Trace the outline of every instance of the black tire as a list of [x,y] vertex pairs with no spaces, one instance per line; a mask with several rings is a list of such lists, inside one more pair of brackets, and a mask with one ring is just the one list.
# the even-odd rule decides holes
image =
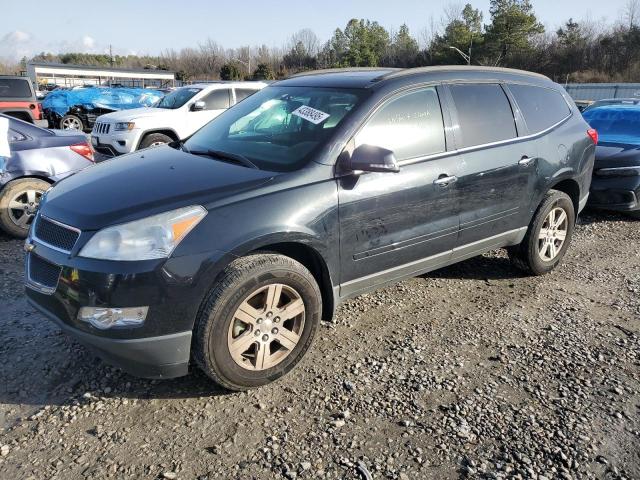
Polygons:
[[[220,275],[200,310],[194,330],[193,350],[194,358],[202,370],[218,384],[229,390],[240,391],[257,387],[273,382],[293,369],[310,347],[321,317],[322,301],[320,290],[312,274],[300,263],[288,257],[272,253],[261,253],[247,256],[234,261]],[[248,370],[238,365],[231,355],[227,338],[230,326],[237,309],[250,294],[260,288],[273,283],[283,284],[297,290],[305,306],[304,322],[298,343],[282,361],[271,368],[258,371]]]
[[[43,180],[31,178],[13,180],[5,186],[0,193],[0,228],[11,236],[19,238],[26,238],[32,221],[33,215],[39,203],[39,196],[49,188],[50,184]],[[22,197],[26,197],[28,191],[33,191],[38,192],[36,199],[35,205],[29,205],[29,212],[20,214],[20,209],[9,210],[10,202],[18,197],[22,202]],[[29,215],[30,218],[24,218],[29,222],[21,226],[14,221],[21,219],[23,215]]]
[[[575,225],[575,212],[574,205],[571,199],[566,193],[551,189],[546,195],[537,210],[529,226],[523,241],[518,245],[506,248],[512,264],[531,275],[543,275],[553,270],[562,260],[570,243]],[[560,208],[564,210],[567,216],[566,235],[561,247],[553,259],[546,261],[539,255],[539,234],[548,215],[555,208]]]
[[634,211],[626,212],[626,215],[637,220],[640,220],[640,210],[638,210]]
[[[85,126],[80,117],[71,114],[67,114],[61,118],[59,124],[59,128],[65,130],[76,130],[81,132],[85,130]],[[75,125],[72,129],[71,125]]]
[[161,144],[166,144],[174,141],[174,139],[166,135],[159,133],[153,133],[145,135],[145,136],[140,143],[139,148],[140,149],[148,148],[153,146],[157,146]]

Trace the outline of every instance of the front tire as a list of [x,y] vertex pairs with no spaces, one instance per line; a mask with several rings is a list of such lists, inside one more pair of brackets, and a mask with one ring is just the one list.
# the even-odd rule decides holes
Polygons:
[[313,276],[302,264],[286,256],[270,253],[250,255],[234,261],[224,270],[214,286],[199,313],[194,330],[194,356],[201,369],[218,384],[230,390],[240,391],[264,385],[276,380],[293,369],[309,348],[318,326],[322,309],[321,293]]
[[43,180],[31,178],[25,178],[12,181],[6,185],[0,194],[0,228],[10,235],[19,238],[26,238],[31,224],[38,208],[41,197],[49,188],[50,184]]
[[575,225],[575,210],[572,200],[566,193],[555,190],[550,190],[542,201],[531,222],[523,240],[519,245],[507,248],[508,255],[514,265],[527,273],[534,275],[542,275],[550,272],[561,262],[570,243]]
[[143,149],[162,145],[167,144],[175,140],[166,135],[158,133],[153,133],[145,136],[141,142],[140,141],[139,149]]
[[78,116],[69,114],[63,117],[60,121],[60,129],[65,130],[69,130],[84,131],[84,125],[82,121]]

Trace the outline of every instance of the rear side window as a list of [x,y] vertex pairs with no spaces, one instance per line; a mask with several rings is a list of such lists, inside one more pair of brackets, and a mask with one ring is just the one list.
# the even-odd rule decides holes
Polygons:
[[237,88],[235,89],[236,97],[236,102],[240,102],[242,100],[255,93],[258,90],[250,89]]
[[551,89],[525,85],[508,85],[524,117],[530,133],[538,133],[560,122],[569,116],[571,112],[561,93]]
[[211,110],[226,109],[230,107],[230,89],[217,89],[206,95],[203,99],[206,105],[206,110]]
[[32,97],[31,90],[28,79],[0,78],[0,98],[28,98]]
[[379,146],[393,151],[398,161],[444,152],[446,148],[442,113],[436,89],[432,87],[417,91],[392,99],[378,110],[356,136],[355,141],[356,147],[365,144]]
[[474,85],[451,85],[450,89],[458,116],[458,120],[461,134],[460,148],[476,146],[515,138],[517,134],[513,113],[508,99],[500,85],[494,84],[478,84]]
[[20,133],[12,129],[8,129],[8,139],[10,143],[27,140],[26,139],[26,137]]

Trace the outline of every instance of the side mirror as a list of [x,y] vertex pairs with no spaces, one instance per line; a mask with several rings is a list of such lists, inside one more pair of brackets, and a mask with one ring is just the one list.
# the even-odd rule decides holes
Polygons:
[[200,111],[205,110],[206,106],[205,102],[203,101],[195,101],[191,106],[190,110],[193,111]]
[[396,173],[400,171],[398,164],[393,151],[377,146],[364,144],[356,148],[353,152],[348,162],[348,168],[352,171],[375,172],[392,172]]

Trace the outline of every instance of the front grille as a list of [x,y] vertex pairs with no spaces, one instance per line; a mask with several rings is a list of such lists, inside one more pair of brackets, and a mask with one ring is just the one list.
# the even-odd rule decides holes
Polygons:
[[27,276],[30,283],[49,291],[54,291],[57,286],[62,267],[53,264],[30,252],[27,257]]
[[109,123],[108,123],[99,122],[95,123],[93,131],[98,134],[108,134],[110,130],[111,124]]
[[39,214],[36,221],[33,235],[35,239],[40,241],[56,249],[67,252],[71,252],[81,232],[72,228],[53,221]]

